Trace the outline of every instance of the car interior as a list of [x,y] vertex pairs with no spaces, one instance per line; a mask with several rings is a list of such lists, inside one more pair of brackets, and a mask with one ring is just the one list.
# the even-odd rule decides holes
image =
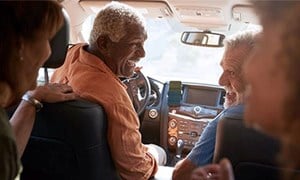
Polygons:
[[[225,92],[224,88],[218,85],[218,78],[222,73],[220,62],[224,49],[223,41],[227,36],[250,29],[257,30],[261,29],[259,23],[250,3],[245,0],[124,0],[119,1],[132,6],[142,13],[147,23],[148,39],[145,44],[146,56],[139,65],[143,67],[141,71],[130,78],[121,80],[128,86],[127,90],[140,120],[140,130],[144,144],[157,144],[167,152],[167,162],[165,166],[160,166],[158,172],[153,179],[172,179],[172,173],[174,165],[189,153],[196,143],[206,125],[225,109],[223,107]],[[30,139],[22,158],[23,171],[21,179],[25,180],[46,179],[120,179],[112,159],[106,137],[106,131],[107,121],[104,110],[100,105],[82,100],[78,100],[61,103],[44,104],[44,108],[38,113]],[[244,125],[242,119],[222,119],[218,126],[214,163],[225,157],[231,159],[236,179],[278,179],[282,170],[276,163],[277,154],[280,149],[280,145],[278,141]],[[63,64],[67,49],[70,45],[81,42],[87,42],[95,14],[106,4],[112,1],[104,0],[64,0],[60,1],[64,8],[65,18],[65,24],[51,42],[52,54],[40,72],[38,83],[46,83],[54,70]]]

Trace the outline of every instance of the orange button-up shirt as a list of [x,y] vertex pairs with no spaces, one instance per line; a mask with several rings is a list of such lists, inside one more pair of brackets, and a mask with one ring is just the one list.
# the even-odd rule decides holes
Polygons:
[[72,87],[75,93],[77,93],[81,98],[98,103],[104,107],[108,120],[108,141],[113,159],[117,169],[123,179],[148,179],[156,173],[157,169],[157,163],[153,156],[149,153],[147,148],[141,141],[141,135],[139,131],[140,122],[129,97],[126,91],[126,87],[112,71],[106,66],[104,62],[94,55],[84,50],[84,44],[78,44],[69,49],[66,59],[64,64],[54,72],[51,78],[51,82],[66,83]]

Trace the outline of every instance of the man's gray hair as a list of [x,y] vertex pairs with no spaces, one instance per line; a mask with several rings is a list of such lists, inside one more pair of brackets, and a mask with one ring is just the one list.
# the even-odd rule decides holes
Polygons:
[[108,35],[110,39],[114,42],[119,42],[120,39],[125,36],[127,32],[126,29],[129,24],[139,24],[143,27],[145,28],[145,20],[143,16],[135,9],[132,7],[122,3],[116,2],[111,2],[101,9],[98,13],[94,21],[93,27],[91,31],[89,40],[89,44],[94,44],[97,40],[100,35]]
[[256,30],[247,30],[249,31],[244,31],[240,33],[235,34],[226,38],[224,41],[224,43],[226,50],[229,50],[237,48],[242,45],[243,45],[248,49],[248,53],[255,46],[257,39],[260,33],[260,31]]

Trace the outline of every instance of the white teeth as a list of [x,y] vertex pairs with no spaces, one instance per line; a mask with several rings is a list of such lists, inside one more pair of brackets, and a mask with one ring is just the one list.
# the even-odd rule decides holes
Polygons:
[[131,66],[135,66],[135,61],[131,60],[128,60],[129,65]]
[[228,92],[227,90],[226,94],[228,95],[232,95],[234,93],[232,92]]

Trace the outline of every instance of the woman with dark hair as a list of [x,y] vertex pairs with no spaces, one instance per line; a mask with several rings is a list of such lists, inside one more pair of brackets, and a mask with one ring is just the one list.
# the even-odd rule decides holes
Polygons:
[[[51,53],[49,42],[62,25],[63,21],[62,7],[56,1],[0,1],[0,22],[1,26],[0,41],[0,126],[0,180],[6,180],[15,179],[19,171],[20,164],[19,159],[22,155],[27,143],[34,123],[36,110],[42,107],[42,102],[54,102],[74,99],[76,95],[72,92],[72,88],[63,84],[48,84],[44,86],[37,86],[36,82],[39,69],[49,57]],[[17,109],[9,122],[5,109],[19,101],[23,97]]]
[[[249,84],[247,102],[245,110],[245,120],[248,125],[255,127],[271,135],[280,139],[282,143],[282,149],[279,158],[279,163],[286,168],[295,169],[300,169],[300,105],[299,101],[300,97],[300,75],[299,71],[300,65],[300,53],[299,49],[300,45],[300,23],[296,20],[300,18],[300,1],[260,1],[256,0],[254,4],[256,12],[259,14],[261,23],[263,27],[263,35],[259,41],[259,47],[257,47],[255,52],[245,68],[245,74],[246,80]],[[287,171],[285,175],[285,179],[300,179],[300,175],[291,174],[287,174],[293,171]]]

